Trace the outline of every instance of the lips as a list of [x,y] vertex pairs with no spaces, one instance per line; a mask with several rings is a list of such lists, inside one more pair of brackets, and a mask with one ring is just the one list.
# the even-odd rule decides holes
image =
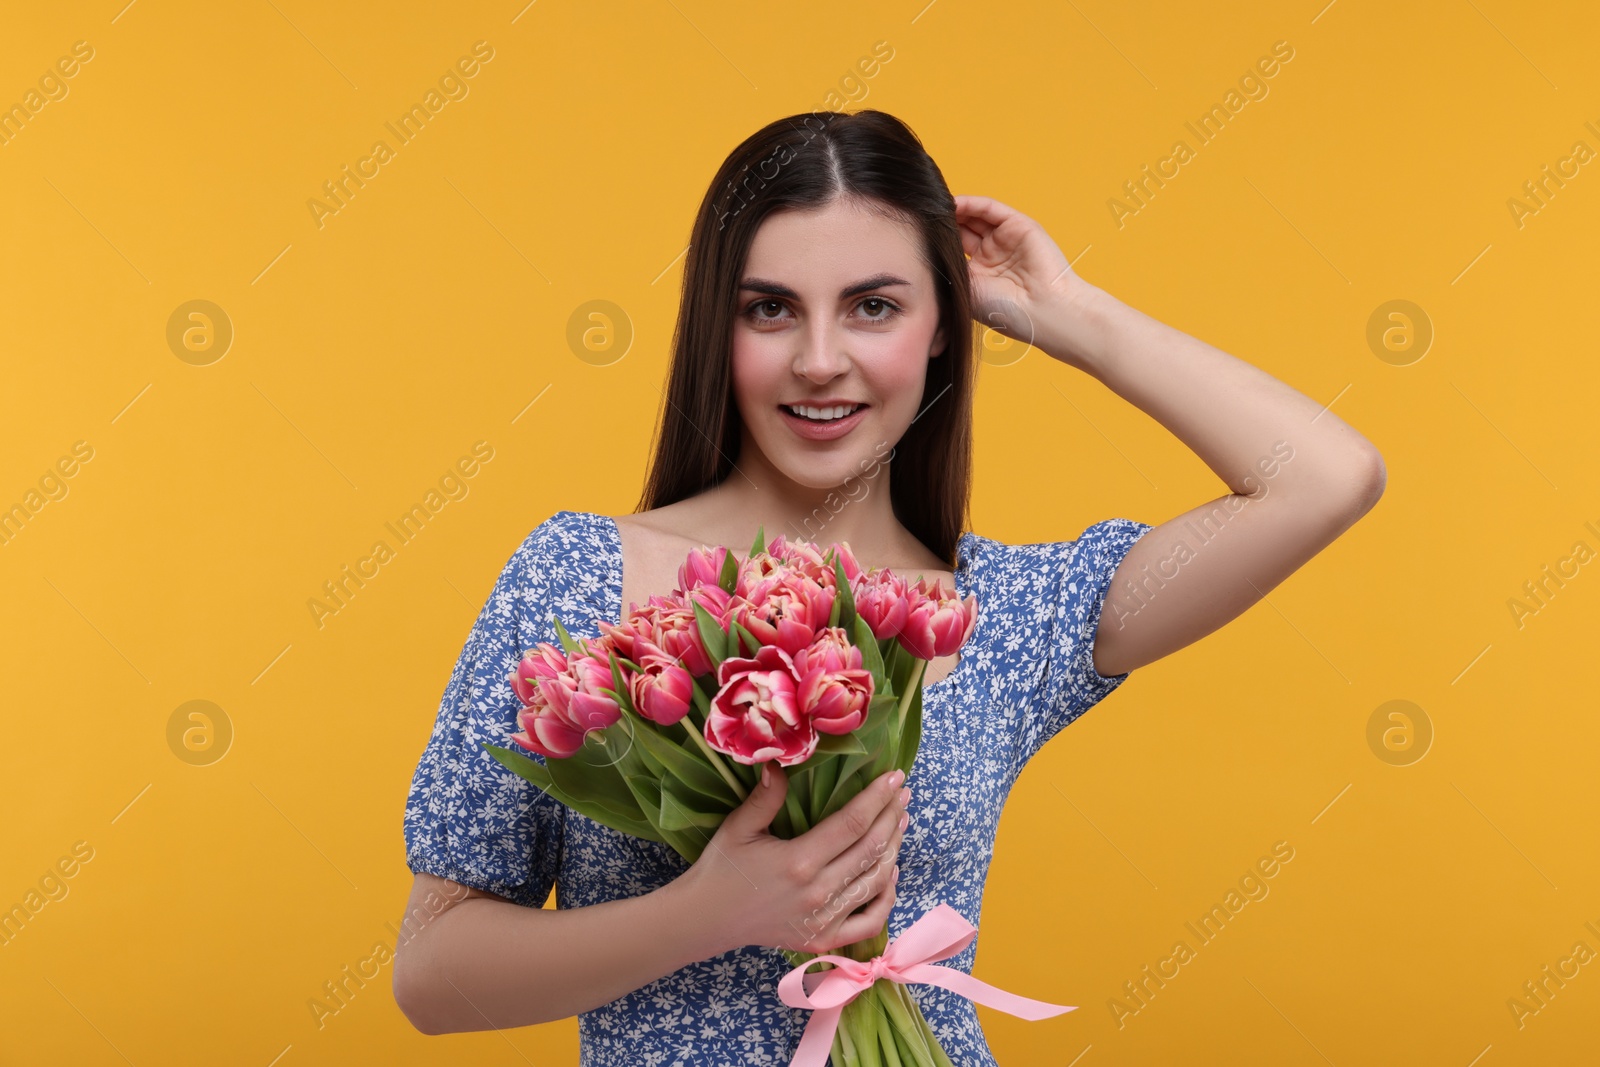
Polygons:
[[[871,407],[863,404],[857,407],[855,411],[844,417],[826,421],[818,421],[794,414],[787,406],[780,405],[779,410],[784,422],[799,436],[808,440],[832,440],[843,436],[859,425]],[[840,405],[817,405],[822,408]]]

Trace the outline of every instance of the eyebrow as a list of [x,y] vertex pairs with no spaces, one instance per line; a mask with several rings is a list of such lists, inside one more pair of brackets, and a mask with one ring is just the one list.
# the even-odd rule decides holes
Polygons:
[[[843,300],[872,290],[899,285],[908,287],[912,283],[895,275],[887,273],[881,273],[848,286],[839,292],[839,298]],[[740,291],[750,291],[790,299],[798,299],[799,294],[790,287],[777,282],[759,278],[747,278],[740,283]]]

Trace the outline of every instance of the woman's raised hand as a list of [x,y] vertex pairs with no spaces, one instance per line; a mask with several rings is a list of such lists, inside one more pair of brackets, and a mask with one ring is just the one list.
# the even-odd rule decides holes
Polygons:
[[972,317],[985,326],[1025,344],[1035,344],[1035,324],[1041,317],[1041,308],[1070,297],[1081,282],[1059,247],[1038,222],[995,199],[978,196],[955,196],[956,213],[973,290]]
[[699,859],[682,878],[691,880],[693,897],[702,903],[707,921],[718,925],[727,949],[751,945],[820,953],[872,937],[883,929],[895,899],[896,863],[908,816],[909,790],[902,788],[903,773],[886,771],[837,811],[800,836],[787,840],[771,835],[768,825],[784,804],[788,776],[774,764],[766,764],[766,773],[742,804],[724,819]]

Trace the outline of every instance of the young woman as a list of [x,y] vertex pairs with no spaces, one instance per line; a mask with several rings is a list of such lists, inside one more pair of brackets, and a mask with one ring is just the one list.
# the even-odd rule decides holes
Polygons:
[[[1262,371],[1138,312],[1078,276],[1039,224],[991,198],[954,196],[912,132],[888,114],[872,111],[786,117],[751,136],[727,158],[703,201],[694,227],[654,463],[638,511],[620,518],[563,509],[536,527],[507,563],[456,664],[413,784],[403,823],[414,888],[393,978],[397,1001],[418,1030],[434,1033],[520,1026],[578,1015],[584,1065],[787,1065],[809,1015],[777,999],[784,947],[823,952],[870,936],[887,920],[891,938],[942,900],[976,924],[1001,806],[1024,764],[1043,744],[1141,667],[1202,637],[1241,613],[1368,512],[1383,491],[1384,467],[1375,447],[1326,408]],[[922,746],[907,782],[886,774],[843,810],[792,841],[766,832],[786,785],[778,770],[716,832],[702,859],[690,866],[668,847],[623,835],[572,812],[497,765],[479,743],[506,743],[521,705],[506,680],[524,649],[554,639],[553,614],[579,637],[677,584],[677,564],[697,545],[749,546],[759,525],[771,536],[849,543],[861,563],[933,578],[979,599],[979,623],[963,649],[927,669]],[[1164,425],[1214,470],[1230,492],[1158,526],[1123,518],[1100,520],[1073,539],[1010,546],[967,530],[974,377],[973,318],[1090,375]],[[934,986],[910,987],[955,1064],[993,1064],[972,1003]],[[1069,497],[1074,463],[1042,437],[1020,461],[1042,492]],[[971,971],[976,943],[948,963]],[[825,929],[795,919],[832,913]],[[541,909],[555,886],[558,909]]]

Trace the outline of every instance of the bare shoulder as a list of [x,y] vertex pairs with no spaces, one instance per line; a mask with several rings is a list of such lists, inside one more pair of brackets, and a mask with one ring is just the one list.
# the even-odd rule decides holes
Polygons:
[[612,516],[617,526],[623,561],[622,604],[647,603],[652,594],[663,594],[676,587],[679,567],[692,550],[703,545],[720,543],[705,533],[704,517],[690,499],[648,511]]
[[700,544],[716,543],[707,536],[703,511],[688,500],[645,511],[612,516],[620,531],[624,531],[624,539],[640,549],[653,550],[658,547],[663,550],[678,551],[681,556]]

